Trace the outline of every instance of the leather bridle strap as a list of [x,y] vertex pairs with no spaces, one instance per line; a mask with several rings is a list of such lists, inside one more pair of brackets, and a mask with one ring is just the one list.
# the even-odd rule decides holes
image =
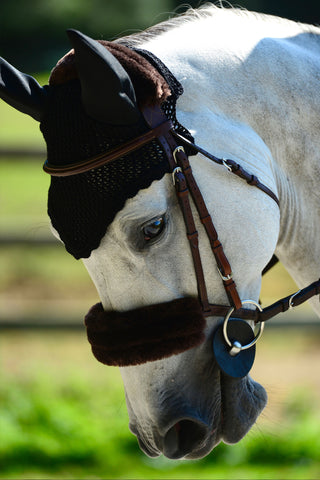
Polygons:
[[[201,221],[205,229],[209,239],[212,251],[215,257],[220,275],[231,306],[236,310],[240,309],[242,305],[235,283],[232,277],[231,267],[225,255],[217,233],[199,188],[193,175],[189,160],[183,148],[178,144],[171,131],[162,133],[158,139],[166,153],[171,170],[174,176],[176,189],[180,205],[184,218],[191,249],[197,281],[199,298],[202,304],[204,312],[209,312],[209,307],[207,293],[199,249],[198,240],[198,234],[195,227],[192,211],[189,203],[188,196],[190,191],[194,203],[197,209]],[[161,123],[161,119],[164,115],[160,109],[154,108],[147,108],[142,111],[146,120],[152,128],[156,123]]]
[[223,249],[222,245],[219,240],[217,232],[213,224],[212,219],[208,211],[201,193],[192,172],[188,157],[183,150],[178,150],[175,155],[175,160],[184,173],[192,197],[202,223],[209,239],[210,245],[216,261],[218,269],[220,275],[230,303],[235,309],[240,309],[242,304],[238,294],[235,283],[232,277],[232,272],[231,267]]
[[265,193],[275,201],[279,207],[279,200],[275,194],[267,186],[260,182],[257,176],[251,174],[245,170],[242,166],[238,164],[234,161],[229,159],[221,159],[208,152],[204,149],[196,144],[191,142],[187,139],[175,131],[172,131],[172,134],[180,140],[183,144],[187,145],[197,152],[200,153],[216,163],[225,167],[232,173],[236,175],[240,178],[246,181],[248,185],[253,186],[259,189]]
[[189,192],[185,176],[180,169],[175,172],[174,182],[181,211],[183,215],[186,228],[187,237],[189,242],[196,276],[197,284],[198,296],[204,313],[210,312],[210,308],[208,298],[207,291],[199,248],[198,233],[196,229],[189,199]]
[[[242,308],[232,313],[232,317],[241,318],[247,320],[252,320],[256,323],[265,322],[269,320],[280,313],[283,313],[290,309],[298,306],[315,296],[320,294],[320,280],[319,280],[294,293],[279,300],[267,307],[266,307],[260,311],[256,310],[251,310]],[[230,306],[222,305],[210,304],[210,312],[206,312],[204,316],[220,316],[224,317],[230,312]]]
[[61,166],[57,165],[51,165],[47,160],[43,167],[44,171],[52,176],[69,176],[85,172],[89,170],[103,166],[136,150],[155,139],[160,135],[167,132],[172,129],[172,122],[162,117],[162,122],[150,130],[139,136],[119,146],[112,149],[105,153],[92,157],[88,160],[74,164],[64,165]]
[[[184,218],[191,249],[197,280],[199,298],[202,304],[204,316],[225,316],[230,312],[230,308],[234,309],[232,316],[238,318],[252,320],[256,323],[267,321],[280,313],[303,303],[312,297],[320,294],[320,280],[299,291],[280,300],[260,311],[243,308],[235,284],[232,279],[232,275],[230,265],[224,253],[201,193],[193,176],[189,160],[183,149],[177,143],[174,137],[184,138],[171,130],[162,134],[158,139],[166,152],[170,166],[175,178],[175,185],[180,205]],[[199,214],[201,221],[205,228],[210,241],[211,247],[216,259],[219,271],[231,306],[209,304],[198,244],[198,234],[196,230],[188,196],[189,190]],[[246,180],[248,184],[261,190],[268,195],[279,205],[279,200],[271,190],[259,181],[257,177],[248,173],[242,167],[231,160],[220,160],[214,157],[218,164],[222,164],[238,176]],[[162,112],[156,112],[152,109],[143,113],[152,126],[153,122],[159,122],[157,115],[162,116]],[[201,149],[201,153],[211,158],[211,154]]]
[[[279,200],[271,190],[259,181],[257,177],[249,173],[233,160],[225,159],[219,159],[193,143],[173,130],[172,122],[167,119],[158,106],[143,109],[145,119],[151,128],[145,133],[119,146],[88,160],[64,166],[52,165],[46,162],[43,169],[52,176],[69,176],[84,172],[104,165],[134,151],[153,140],[157,139],[165,151],[175,182],[176,191],[185,222],[188,240],[190,244],[197,282],[199,299],[201,303],[204,317],[213,316],[225,317],[233,309],[232,317],[252,320],[256,323],[267,321],[280,313],[303,303],[312,297],[320,294],[320,279],[305,288],[276,302],[260,311],[243,308],[233,279],[230,265],[226,257],[211,218],[192,172],[191,166],[182,146],[177,143],[176,138],[186,145],[217,163],[224,166],[231,172],[243,179],[250,185],[260,189],[275,201],[279,206]],[[198,236],[189,199],[189,192],[191,195],[209,239],[226,292],[231,305],[218,305],[209,303],[198,243]]]
[[265,308],[260,312],[255,312],[257,318],[255,321],[256,323],[261,322],[265,322],[273,317],[290,309],[300,305],[308,300],[313,297],[320,294],[320,280],[318,280],[309,285],[293,294],[283,298],[269,306]]
[[[201,220],[205,227],[210,241],[211,246],[217,262],[219,272],[220,272],[231,306],[209,304],[209,308],[204,311],[204,316],[225,316],[230,312],[230,308],[234,308],[231,316],[248,320],[254,320],[255,323],[265,322],[277,315],[284,312],[305,302],[312,297],[320,294],[320,280],[315,282],[293,294],[281,299],[260,311],[241,308],[242,304],[237,292],[236,286],[232,280],[232,273],[228,282],[223,276],[231,271],[229,263],[224,254],[223,249],[218,239],[217,233],[214,227],[210,216],[207,210],[200,191],[192,174],[188,158],[183,150],[178,150],[174,156],[177,164],[183,171],[193,199],[199,213]],[[181,174],[179,172],[175,174],[179,186],[179,179]],[[278,203],[277,197],[271,192],[274,200]],[[250,184],[258,187],[256,181]],[[239,304],[237,301],[237,295],[239,299]],[[171,144],[171,149],[175,146]],[[268,190],[262,183],[261,185]],[[218,246],[217,250],[214,249]]]

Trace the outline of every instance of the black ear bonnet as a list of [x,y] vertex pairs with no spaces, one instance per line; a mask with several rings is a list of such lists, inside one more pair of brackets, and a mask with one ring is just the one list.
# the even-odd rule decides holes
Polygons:
[[[130,48],[118,42],[96,41],[74,30],[69,30],[68,34],[74,50],[61,59],[51,73],[49,86],[41,87],[35,79],[21,72],[0,57],[0,97],[15,108],[38,120],[47,145],[47,160],[51,165],[64,166],[87,160],[139,136],[149,130],[140,110],[145,106],[159,105],[176,130],[191,140],[191,135],[176,119],[175,111],[177,98],[183,93],[183,88],[161,61],[149,52]],[[68,252],[78,259],[88,257],[93,249],[97,248],[109,225],[128,199],[133,197],[142,189],[149,187],[153,181],[161,179],[169,170],[166,156],[156,139],[131,153],[101,167],[67,177],[52,177],[48,199],[48,213]]]
[[[134,197],[140,190],[149,187],[153,181],[161,179],[169,170],[166,157],[159,143],[155,139],[134,152],[104,166],[79,174],[67,177],[52,177],[48,198],[48,212],[53,226],[58,232],[68,252],[78,259],[88,257],[93,249],[97,248],[108,227],[116,215],[123,207],[127,199]],[[87,114],[88,108],[84,108],[82,98],[83,85],[77,78],[67,83],[51,87],[46,111],[41,122],[41,129],[47,144],[48,161],[56,166],[74,163],[93,157],[144,133],[148,128],[141,114],[131,115],[130,122],[125,121],[120,125],[121,117],[113,121],[112,106],[109,112],[109,122],[98,120]],[[160,105],[166,116],[173,121],[175,129],[186,136],[192,138],[190,134],[176,121],[175,108],[177,99],[183,92],[182,86],[159,60],[148,52],[138,51],[151,65],[157,69],[169,86],[171,95]],[[94,112],[95,117],[102,114]],[[104,108],[109,109],[107,104]]]
[[[140,189],[147,188],[154,180],[161,179],[168,170],[166,159],[159,144],[155,140],[133,153],[102,167],[68,177],[52,177],[48,197],[48,212],[53,226],[58,232],[68,251],[76,258],[87,258],[93,249],[97,248],[109,225],[113,220],[117,212],[122,209],[127,199],[135,196]],[[48,114],[41,123],[41,129],[47,142],[48,160],[55,165],[61,165],[73,163],[93,157],[145,132],[148,128],[142,118],[132,126],[121,126],[103,123],[90,118],[84,111],[80,99],[81,91],[79,82],[75,80],[65,85],[54,88],[52,94],[52,106]]]

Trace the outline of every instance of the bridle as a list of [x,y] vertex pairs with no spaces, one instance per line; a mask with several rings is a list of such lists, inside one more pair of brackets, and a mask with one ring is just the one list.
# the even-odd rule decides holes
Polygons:
[[[160,143],[167,157],[172,175],[173,182],[186,228],[186,233],[190,246],[197,283],[198,297],[204,317],[224,317],[223,330],[224,339],[229,348],[234,349],[234,355],[253,346],[261,335],[265,322],[276,315],[300,304],[320,293],[320,279],[305,288],[276,302],[264,309],[254,300],[241,300],[234,281],[230,264],[226,256],[200,190],[193,175],[188,156],[185,152],[186,146],[204,155],[216,163],[224,167],[231,173],[246,181],[248,185],[258,188],[266,194],[279,206],[279,201],[276,195],[254,175],[247,172],[244,168],[234,161],[229,159],[219,159],[174,131],[172,123],[164,114],[159,107],[146,107],[142,112],[146,121],[150,128],[146,133],[104,153],[86,161],[64,166],[54,166],[46,162],[43,169],[52,176],[67,176],[82,173],[109,163],[139,148],[155,139]],[[221,280],[229,301],[229,305],[221,305],[209,303],[207,290],[200,253],[198,237],[190,201],[190,195],[195,206],[210,243],[211,249],[215,259]],[[244,345],[234,342],[228,337],[227,328],[231,316],[236,319],[251,320],[258,326],[258,331],[250,342]],[[253,305],[254,309],[244,308],[246,304]]]

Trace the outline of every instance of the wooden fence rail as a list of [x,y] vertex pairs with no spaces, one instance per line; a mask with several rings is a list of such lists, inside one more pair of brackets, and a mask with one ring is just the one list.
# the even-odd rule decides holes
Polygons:
[[28,238],[23,236],[15,235],[7,235],[5,234],[0,236],[0,246],[17,246],[36,247],[57,246],[62,244],[52,235],[52,239],[50,236],[46,237],[38,237]]
[[33,148],[27,148],[21,147],[23,148],[16,147],[18,148],[6,147],[0,147],[0,160],[4,158],[19,158],[19,160],[24,159],[28,161],[32,160],[33,158],[39,161],[39,157],[43,158],[44,159],[46,158],[46,154],[45,150],[41,149]]

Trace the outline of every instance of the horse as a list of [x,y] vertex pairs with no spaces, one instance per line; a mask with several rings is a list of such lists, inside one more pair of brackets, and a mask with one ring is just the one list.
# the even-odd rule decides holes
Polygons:
[[[97,289],[102,303],[89,312],[86,321],[93,352],[102,363],[120,365],[124,386],[131,431],[136,435],[141,449],[151,458],[162,454],[171,459],[197,459],[206,456],[221,442],[232,444],[241,440],[255,423],[267,402],[266,390],[248,374],[229,374],[223,363],[243,354],[241,343],[232,341],[225,360],[220,361],[212,346],[217,329],[224,325],[224,340],[228,340],[228,321],[248,303],[246,324],[256,340],[252,314],[258,312],[262,273],[275,254],[300,288],[319,278],[320,228],[318,201],[320,105],[320,28],[279,18],[232,8],[225,9],[209,4],[163,22],[144,31],[109,42],[96,41],[74,30],[68,33],[73,49],[62,58],[52,72],[48,86],[41,87],[33,78],[17,70],[5,60],[1,61],[0,91],[2,98],[14,107],[38,120],[48,146],[48,159],[44,168],[52,176],[48,202],[53,231],[75,258],[81,258]],[[316,313],[320,314],[320,303],[314,298],[309,301]],[[287,306],[294,306],[297,293],[286,301]],[[240,170],[248,182],[231,174]],[[200,214],[206,206],[208,215]]]

